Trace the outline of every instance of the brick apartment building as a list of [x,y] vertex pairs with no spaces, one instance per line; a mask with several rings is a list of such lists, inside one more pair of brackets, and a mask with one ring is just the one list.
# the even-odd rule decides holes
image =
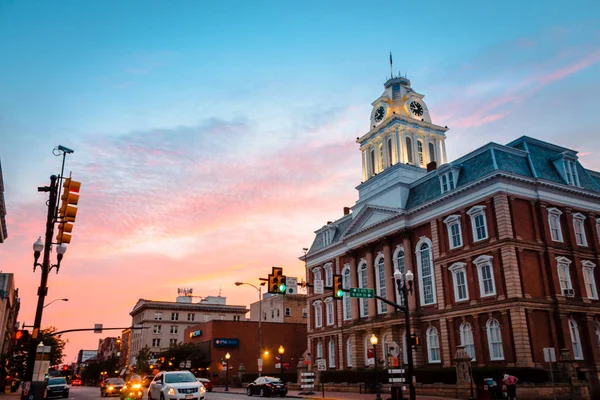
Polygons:
[[[320,228],[307,255],[307,280],[323,279],[330,285],[334,273],[343,275],[344,287],[374,288],[376,294],[399,303],[393,275],[396,270],[414,272],[414,292],[409,298],[413,332],[423,340],[414,353],[416,368],[451,367],[458,346],[463,345],[475,364],[485,366],[542,368],[544,347],[554,348],[558,359],[562,349],[567,349],[576,366],[596,387],[600,368],[600,307],[595,266],[600,262],[600,173],[585,169],[578,161],[576,151],[527,137],[521,137],[506,145],[490,143],[452,162],[446,160],[445,141],[447,128],[432,124],[423,96],[415,92],[406,78],[398,77],[386,81],[383,95],[374,103],[369,132],[357,139],[362,153],[363,181],[358,187],[359,197],[353,208],[345,208],[343,217]],[[369,338],[374,333],[379,339],[377,354],[385,354],[392,341],[407,348],[403,316],[382,302],[345,297],[340,301],[332,300],[331,294],[317,295],[309,291],[308,345],[315,359],[324,358],[330,369],[364,368],[368,363]]]
[[[192,326],[186,329],[184,343],[194,343],[199,345],[202,350],[209,352],[210,366],[205,372],[205,376],[217,382],[223,368],[221,362],[227,353],[231,355],[230,364],[232,368],[229,374],[237,374],[241,363],[247,374],[258,374],[259,342],[259,322],[247,321],[222,321],[214,320],[209,322]],[[281,370],[276,367],[279,345],[284,347],[283,363],[289,363],[289,372],[296,372],[296,367],[306,349],[306,323],[288,323],[262,322],[262,357],[263,363],[262,374],[267,375],[278,375]]]
[[273,294],[265,294],[263,298],[260,302],[255,302],[250,305],[250,321],[257,321],[261,318],[260,313],[262,311],[262,322],[268,322],[293,323],[305,323],[308,315],[307,308],[306,295],[302,294],[286,294],[285,296]]

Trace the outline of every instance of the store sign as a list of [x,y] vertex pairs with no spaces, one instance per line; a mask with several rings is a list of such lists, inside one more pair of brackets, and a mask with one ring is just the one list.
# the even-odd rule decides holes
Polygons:
[[213,340],[214,346],[215,347],[239,347],[239,339],[235,338],[217,338]]
[[202,335],[202,331],[201,330],[197,330],[189,333],[190,337],[191,338],[198,337]]

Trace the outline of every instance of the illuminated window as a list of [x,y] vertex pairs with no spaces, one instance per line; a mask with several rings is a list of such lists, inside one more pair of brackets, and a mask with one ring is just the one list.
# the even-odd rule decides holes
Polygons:
[[413,164],[413,155],[412,140],[410,137],[406,137],[405,139],[406,147],[407,159],[407,163],[412,164]]

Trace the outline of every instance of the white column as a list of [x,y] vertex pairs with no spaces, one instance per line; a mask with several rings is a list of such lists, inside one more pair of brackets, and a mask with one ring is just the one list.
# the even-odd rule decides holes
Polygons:
[[418,150],[418,142],[417,144],[418,137],[419,136],[414,133],[413,132],[412,136],[413,156],[414,164],[420,167],[420,162]]
[[447,162],[446,152],[445,143],[445,139],[441,138],[443,139],[440,139],[441,146],[442,152],[443,161],[442,164],[448,163]]
[[397,129],[396,129],[394,134],[394,138],[396,154],[396,161],[397,163],[404,162],[401,150],[402,148],[400,142],[401,138],[401,134],[399,130]]
[[368,178],[367,165],[366,156],[366,152],[364,149],[362,152],[362,181],[365,182]]

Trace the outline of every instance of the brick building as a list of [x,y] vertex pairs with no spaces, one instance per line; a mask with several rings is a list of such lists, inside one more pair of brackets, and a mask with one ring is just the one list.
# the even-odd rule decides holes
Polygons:
[[[210,361],[209,373],[205,376],[217,382],[223,368],[221,362],[225,357],[226,353],[230,354],[231,374],[237,374],[240,364],[244,365],[247,374],[258,374],[259,334],[259,322],[245,321],[211,321],[206,323],[196,325],[185,329],[185,336],[184,343],[195,343],[209,353]],[[278,375],[281,370],[275,367],[279,346],[283,346],[285,351],[283,361],[290,364],[288,372],[296,372],[297,364],[306,349],[306,323],[280,323],[262,322],[263,375]]]
[[129,328],[122,331],[121,336],[121,349],[119,359],[119,367],[122,368],[128,366],[129,355],[129,351],[131,343],[131,336],[132,330]]
[[[452,162],[446,160],[445,141],[447,128],[432,124],[422,95],[415,93],[407,79],[399,77],[386,81],[384,94],[374,104],[369,132],[357,139],[362,153],[364,181],[358,186],[359,198],[353,208],[344,208],[344,216],[320,228],[307,255],[307,280],[324,279],[328,286],[334,273],[342,274],[345,287],[373,288],[380,296],[399,303],[393,275],[396,269],[414,272],[414,292],[409,298],[414,333],[423,340],[414,353],[416,368],[451,367],[457,346],[463,345],[475,364],[508,368],[515,366],[542,368],[544,347],[554,348],[558,358],[565,348],[594,386],[600,367],[600,308],[595,267],[600,261],[600,173],[585,169],[578,161],[576,151],[527,137],[521,137],[506,145],[490,143]],[[392,341],[405,348],[406,341],[403,316],[381,302],[344,297],[341,301],[332,300],[331,294],[317,295],[309,291],[308,344],[315,358],[325,358],[330,369],[365,368],[370,335],[379,336],[377,354],[385,354]]]
[[97,352],[97,360],[99,363],[107,360],[113,357],[120,357],[120,353],[121,339],[116,337],[107,337],[99,340]]
[[250,321],[258,321],[260,312],[262,312],[262,322],[268,322],[293,323],[306,323],[308,313],[307,310],[306,295],[302,294],[286,294],[285,296],[272,294],[265,294],[263,298],[260,302],[255,302],[250,305]]

